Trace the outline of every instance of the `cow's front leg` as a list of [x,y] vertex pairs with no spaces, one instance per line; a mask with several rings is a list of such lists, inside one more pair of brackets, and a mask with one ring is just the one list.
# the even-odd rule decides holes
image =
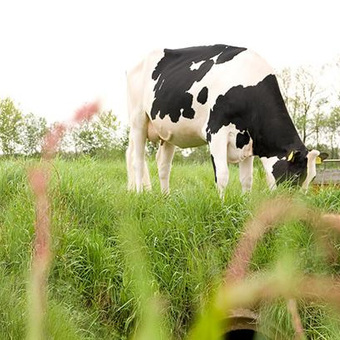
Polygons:
[[174,157],[175,146],[164,141],[162,141],[157,152],[156,158],[157,162],[159,178],[160,182],[161,190],[163,193],[168,194],[169,192],[169,180],[173,155]]
[[245,159],[239,163],[239,177],[241,184],[243,193],[250,191],[252,187],[253,177],[253,156],[250,156]]
[[209,144],[210,152],[215,174],[215,180],[219,194],[222,199],[224,198],[224,192],[229,180],[229,173],[227,161],[227,134],[223,133],[219,133],[212,135],[211,140]]

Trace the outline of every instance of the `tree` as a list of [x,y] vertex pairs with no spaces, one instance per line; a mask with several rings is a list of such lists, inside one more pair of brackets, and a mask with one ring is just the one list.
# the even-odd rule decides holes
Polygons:
[[193,148],[191,149],[189,155],[185,158],[188,160],[198,163],[203,163],[211,160],[210,152],[208,146],[206,145],[204,145],[199,147]]
[[280,75],[282,93],[289,112],[301,137],[302,141],[306,143],[308,138],[314,137],[319,143],[320,132],[324,127],[325,120],[323,111],[325,108],[328,102],[324,93],[318,84],[319,84],[314,74],[311,70],[304,67],[299,67],[295,72],[289,69],[284,69]]
[[119,123],[116,116],[111,111],[104,111],[100,113],[90,121],[88,120],[83,120],[77,127],[73,128],[72,135],[74,142],[76,152],[79,152],[93,154],[100,150],[108,150],[114,148],[117,142],[116,134],[119,126]]
[[27,155],[32,155],[37,153],[41,151],[41,149],[43,138],[47,132],[47,123],[45,118],[37,117],[32,113],[23,116],[23,121],[21,135],[23,152]]
[[335,107],[328,118],[327,123],[328,136],[329,138],[331,149],[331,158],[335,158],[339,156],[338,153],[338,149],[336,146],[339,141],[339,139],[338,135],[340,132],[340,107]]
[[104,111],[98,114],[92,121],[93,131],[96,137],[98,143],[98,147],[103,150],[112,149],[117,142],[116,137],[116,133],[118,129],[119,125],[117,118],[113,113],[111,109],[108,111]]
[[[59,143],[58,148],[58,152],[66,153],[75,151],[76,147],[75,146],[75,142],[73,134],[73,130],[75,130],[69,126],[65,126],[65,130],[63,135]],[[59,123],[54,123],[57,124]],[[53,129],[53,124],[52,127]]]
[[124,152],[127,150],[129,143],[129,134],[130,130],[128,126],[127,126],[122,130],[122,134],[117,139],[116,147],[120,150]]
[[23,117],[21,112],[15,105],[13,101],[9,98],[4,98],[6,99],[0,100],[0,138],[1,148],[2,152],[6,155],[13,155],[17,150],[21,141],[21,137],[20,133],[23,122]]
[[316,107],[310,120],[310,126],[311,134],[314,135],[315,145],[318,150],[321,143],[321,139],[320,137],[326,130],[328,122],[328,118],[324,112],[323,109],[327,103],[327,101],[325,100],[320,100],[320,101],[316,103]]
[[84,120],[81,124],[76,127],[72,129],[72,136],[74,140],[75,147],[75,151],[78,153],[79,152],[89,154],[93,154],[98,147],[98,144],[95,137],[90,121],[86,120]]

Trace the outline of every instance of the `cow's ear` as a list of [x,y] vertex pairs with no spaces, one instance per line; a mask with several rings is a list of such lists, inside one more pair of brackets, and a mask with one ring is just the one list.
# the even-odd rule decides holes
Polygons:
[[288,153],[287,157],[287,161],[293,163],[297,154],[300,152],[296,150],[294,150],[292,151],[289,153]]
[[287,161],[292,162],[293,162],[294,158],[294,151],[292,151],[288,154],[287,159]]

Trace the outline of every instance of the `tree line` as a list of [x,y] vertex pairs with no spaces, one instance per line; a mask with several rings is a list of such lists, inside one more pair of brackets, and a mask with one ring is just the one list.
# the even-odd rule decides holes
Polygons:
[[[340,90],[332,88],[326,91],[321,80],[323,75],[313,73],[310,68],[301,67],[296,69],[284,69],[279,75],[279,82],[285,103],[303,142],[310,148],[315,148],[329,153],[331,158],[339,158],[340,134]],[[128,133],[127,128],[121,127],[116,115],[111,111],[101,111],[95,118],[90,121],[85,120],[80,124],[67,128],[58,150],[63,154],[87,154],[94,155],[99,154],[108,155],[113,150],[123,153],[128,145]],[[45,133],[53,126],[48,126],[46,119],[36,116],[32,113],[24,114],[10,98],[0,99],[0,153],[6,156],[19,155],[31,156],[40,154]],[[206,158],[208,151],[205,147],[194,149],[184,155],[191,159],[201,161]],[[155,153],[155,145],[148,144],[149,153]],[[340,68],[338,63],[335,69],[340,79]],[[325,67],[321,71],[325,72]]]
[[[24,114],[15,104],[11,98],[0,99],[0,151],[2,155],[7,156],[19,155],[32,156],[40,155],[46,133],[55,126],[53,124],[49,126],[45,118],[38,117],[32,113]],[[64,135],[59,146],[59,152],[65,154],[88,154],[93,155],[102,151],[109,151],[113,149],[119,149],[123,151],[126,147],[127,143],[127,134],[119,135],[118,131],[120,124],[116,116],[110,110],[100,112],[91,120],[85,120],[80,124],[67,127]]]
[[[331,158],[339,158],[340,130],[340,89],[334,86],[339,86],[337,82],[340,82],[340,67],[338,62],[337,67],[324,66],[321,70],[313,72],[310,68],[300,67],[294,70],[290,69],[284,69],[279,76],[281,90],[290,115],[297,129],[302,140],[307,146],[328,152]],[[325,87],[325,80],[327,84],[327,91]]]

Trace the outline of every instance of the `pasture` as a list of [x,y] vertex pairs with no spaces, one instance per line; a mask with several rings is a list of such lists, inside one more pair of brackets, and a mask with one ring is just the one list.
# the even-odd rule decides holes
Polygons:
[[[48,300],[46,324],[46,339],[132,339],[136,329],[143,329],[150,318],[155,318],[149,333],[145,330],[143,339],[151,339],[147,334],[159,334],[155,339],[184,339],[195,323],[200,313],[208,304],[219,286],[235,247],[243,232],[245,223],[255,215],[258,207],[269,199],[284,195],[304,204],[313,210],[340,213],[340,190],[334,187],[309,191],[306,195],[295,189],[282,187],[271,193],[267,188],[262,167],[255,166],[253,192],[242,196],[237,167],[230,166],[231,175],[224,203],[218,196],[213,179],[213,170],[211,164],[174,163],[171,179],[171,195],[167,197],[161,195],[156,173],[155,160],[149,161],[153,187],[152,192],[145,192],[140,195],[126,192],[126,172],[124,159],[120,157],[114,160],[99,160],[85,157],[74,160],[56,159],[53,164],[50,189],[52,228],[52,248],[53,256],[48,283]],[[24,339],[27,331],[27,284],[32,253],[35,214],[34,199],[27,180],[27,169],[38,161],[9,159],[0,162],[0,265],[1,278],[0,301],[0,339]],[[250,265],[251,273],[269,271],[279,259],[289,256],[295,269],[305,274],[313,273],[337,277],[339,270],[339,238],[335,234],[330,238],[337,252],[337,261],[329,263],[324,252],[316,241],[312,231],[301,222],[292,221],[270,231],[258,245]],[[299,311],[306,336],[310,339],[340,339],[340,316],[325,303],[316,304],[298,300]],[[294,330],[285,304],[281,299],[261,307],[263,326],[272,324],[293,338]],[[147,301],[150,296],[157,297],[156,313],[151,310]]]

